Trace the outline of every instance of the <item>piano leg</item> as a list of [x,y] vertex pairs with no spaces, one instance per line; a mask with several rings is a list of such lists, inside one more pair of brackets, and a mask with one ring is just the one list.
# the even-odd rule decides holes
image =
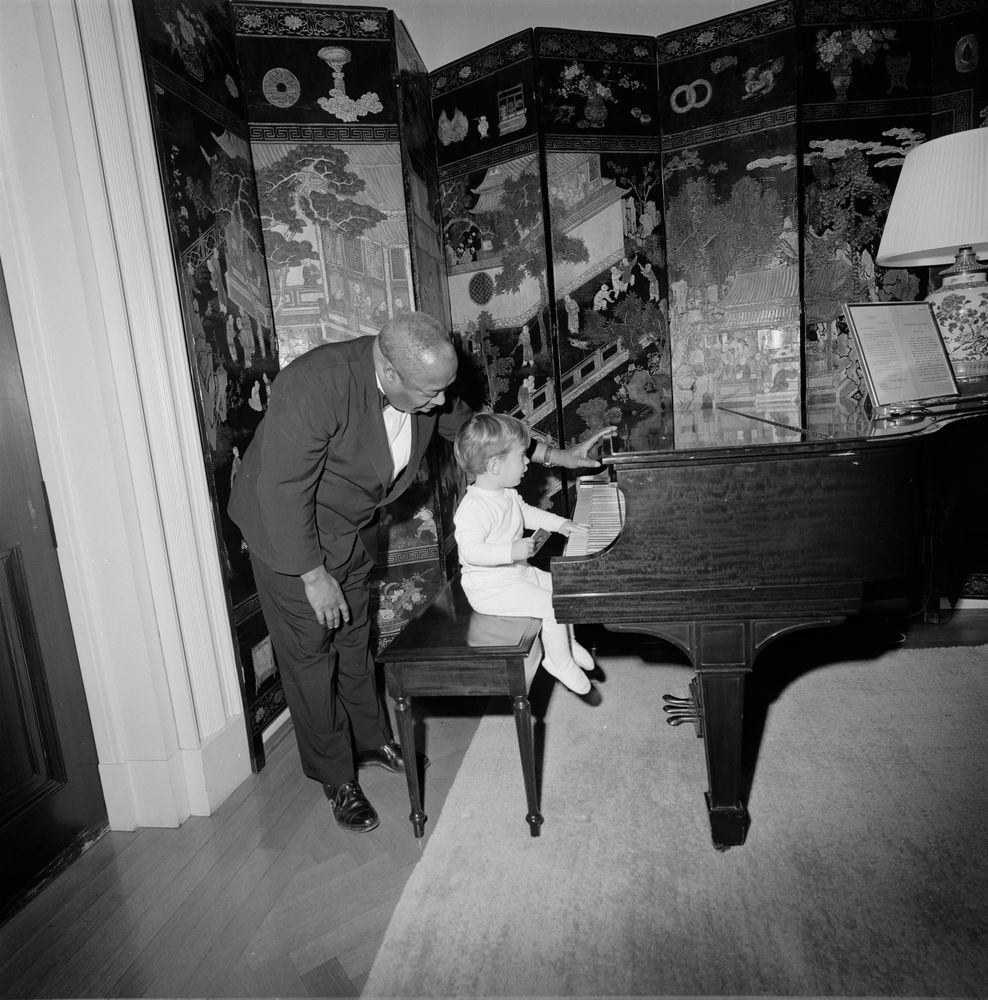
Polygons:
[[743,697],[745,675],[752,668],[726,670],[698,665],[697,674],[691,686],[700,717],[708,775],[708,788],[706,799],[714,847],[720,851],[744,843],[749,823],[749,816],[742,799],[741,770]]
[[[665,695],[664,711],[671,726],[693,721],[703,739],[708,778],[706,799],[714,847],[720,851],[743,844],[749,827],[749,815],[743,798],[742,777],[742,738],[744,683],[759,653],[774,640],[792,631],[838,625],[845,616],[820,616],[805,618],[752,618],[729,620],[609,623],[606,627],[611,631],[643,633],[660,637],[680,647],[690,658],[696,673],[690,684],[690,700]],[[857,584],[851,596],[860,592]]]
[[661,637],[676,645],[689,655],[696,673],[690,684],[690,699],[665,695],[663,708],[670,726],[692,721],[703,740],[708,776],[706,799],[714,846],[721,851],[744,843],[749,824],[749,816],[742,798],[741,760],[744,678],[751,670],[758,646],[750,621],[684,621],[664,623],[648,622],[607,624],[608,629],[615,631],[643,632]]
[[843,617],[813,617],[800,619],[755,619],[697,622],[685,629],[680,624],[678,634],[679,644],[691,655],[696,673],[691,689],[703,736],[708,776],[707,804],[714,846],[721,851],[745,842],[749,821],[742,785],[742,735],[745,676],[751,672],[756,658],[770,643],[789,632],[838,624]]

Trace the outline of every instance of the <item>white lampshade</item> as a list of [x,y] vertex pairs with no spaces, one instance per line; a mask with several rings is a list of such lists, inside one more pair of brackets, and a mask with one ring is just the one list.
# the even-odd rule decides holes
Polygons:
[[877,264],[887,267],[913,267],[951,263],[960,247],[971,246],[976,257],[988,257],[988,128],[978,128],[949,135],[923,143],[907,153],[893,197],[876,259]]

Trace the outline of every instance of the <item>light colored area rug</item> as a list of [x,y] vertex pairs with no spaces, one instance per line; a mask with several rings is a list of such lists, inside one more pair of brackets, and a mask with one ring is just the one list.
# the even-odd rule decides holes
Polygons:
[[674,729],[662,723],[661,694],[685,694],[690,670],[629,657],[603,659],[602,703],[593,708],[556,684],[546,714],[542,836],[530,838],[513,721],[509,714],[484,717],[440,815],[429,815],[434,831],[402,895],[364,989],[364,997],[801,995],[988,996],[988,724],[988,646],[930,650],[894,650],[867,661],[830,664],[800,676],[770,705],[749,805],[753,821],[746,844],[719,854],[712,846],[703,795],[706,785],[703,745],[689,725]]

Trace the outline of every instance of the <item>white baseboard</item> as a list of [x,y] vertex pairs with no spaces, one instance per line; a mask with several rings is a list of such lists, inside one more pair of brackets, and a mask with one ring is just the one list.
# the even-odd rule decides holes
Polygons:
[[195,749],[182,749],[164,759],[129,761],[99,765],[110,829],[128,831],[144,827],[178,828],[190,815],[210,816],[251,773],[247,740],[242,717],[229,719],[226,726]]
[[188,793],[189,807],[191,815],[210,816],[225,800],[251,773],[250,757],[246,733],[242,716],[236,716],[229,720],[224,728],[204,741],[197,750],[182,750]]
[[962,598],[955,603],[951,603],[947,598],[941,598],[940,603],[940,608],[943,609],[956,611],[973,610],[988,610],[988,600],[984,599],[966,598]]
[[188,797],[185,792],[180,759],[175,756],[165,760],[124,761],[110,764],[100,763],[99,768],[110,828],[116,831],[130,831],[143,827],[177,828],[189,816]]

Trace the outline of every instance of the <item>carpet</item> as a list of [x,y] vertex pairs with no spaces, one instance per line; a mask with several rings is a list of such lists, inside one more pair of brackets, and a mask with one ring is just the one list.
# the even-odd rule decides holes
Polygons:
[[432,832],[391,920],[362,994],[366,997],[807,995],[872,996],[988,996],[988,864],[985,860],[988,748],[988,647],[880,651],[870,659],[819,665],[769,691],[749,799],[752,822],[745,845],[721,853],[713,850],[703,797],[706,781],[703,747],[691,726],[672,728],[660,722],[662,693],[686,694],[688,666],[625,654],[601,658],[600,704],[590,705],[556,684],[544,712],[541,838],[529,837],[513,721],[508,713],[483,718]]

